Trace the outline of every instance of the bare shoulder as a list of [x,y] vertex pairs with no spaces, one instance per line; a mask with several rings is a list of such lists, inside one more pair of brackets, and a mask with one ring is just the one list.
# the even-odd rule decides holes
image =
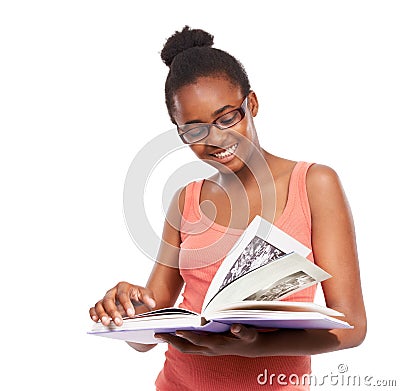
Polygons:
[[178,202],[180,214],[182,215],[183,213],[185,201],[186,190],[186,186],[182,186],[182,187],[178,189],[176,193],[178,196]]
[[327,205],[347,204],[346,198],[344,192],[340,179],[336,171],[332,168],[328,166],[319,164],[314,164],[308,169],[306,180],[307,192],[311,208],[320,206],[327,207]]
[[169,204],[167,213],[165,217],[165,228],[169,228],[166,231],[172,233],[172,231],[179,232],[184,208],[185,200],[186,187],[182,186],[176,190],[171,199]]
[[182,215],[184,207],[185,202],[186,186],[182,186],[176,190],[170,202],[170,209],[177,211],[179,210],[181,216]]
[[320,164],[314,164],[308,169],[307,176],[307,189],[312,191],[317,190],[324,190],[326,187],[328,190],[332,190],[332,187],[340,186],[340,180],[338,175],[336,171],[332,168],[328,166]]

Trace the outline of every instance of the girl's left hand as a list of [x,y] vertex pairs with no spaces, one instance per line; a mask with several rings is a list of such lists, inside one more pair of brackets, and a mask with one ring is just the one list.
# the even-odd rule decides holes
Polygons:
[[231,335],[223,334],[201,334],[189,331],[178,331],[173,335],[165,333],[155,334],[155,337],[168,343],[178,350],[183,353],[196,354],[209,356],[230,355],[237,355],[251,357],[257,356],[257,351],[260,345],[258,340],[260,335],[254,328],[247,327],[237,324],[233,324],[230,329]]

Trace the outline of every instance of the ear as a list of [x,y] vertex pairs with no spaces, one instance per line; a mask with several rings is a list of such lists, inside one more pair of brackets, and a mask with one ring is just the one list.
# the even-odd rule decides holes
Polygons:
[[254,91],[251,90],[249,93],[248,98],[248,106],[251,113],[254,118],[257,115],[258,111],[258,100],[256,95]]

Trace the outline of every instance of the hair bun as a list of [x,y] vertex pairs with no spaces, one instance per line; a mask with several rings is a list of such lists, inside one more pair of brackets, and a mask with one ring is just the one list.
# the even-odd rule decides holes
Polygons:
[[167,40],[161,52],[161,57],[163,62],[168,66],[170,66],[175,57],[180,53],[188,49],[195,47],[212,47],[214,37],[210,34],[200,29],[192,29],[191,30],[189,26],[185,26],[181,32],[177,31]]

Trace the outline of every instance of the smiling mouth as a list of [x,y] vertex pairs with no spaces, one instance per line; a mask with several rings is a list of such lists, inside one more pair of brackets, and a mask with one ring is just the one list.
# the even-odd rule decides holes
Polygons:
[[210,154],[210,155],[220,159],[222,159],[230,156],[233,155],[236,150],[238,146],[238,143],[237,143],[233,145],[225,150],[225,151],[212,154]]

